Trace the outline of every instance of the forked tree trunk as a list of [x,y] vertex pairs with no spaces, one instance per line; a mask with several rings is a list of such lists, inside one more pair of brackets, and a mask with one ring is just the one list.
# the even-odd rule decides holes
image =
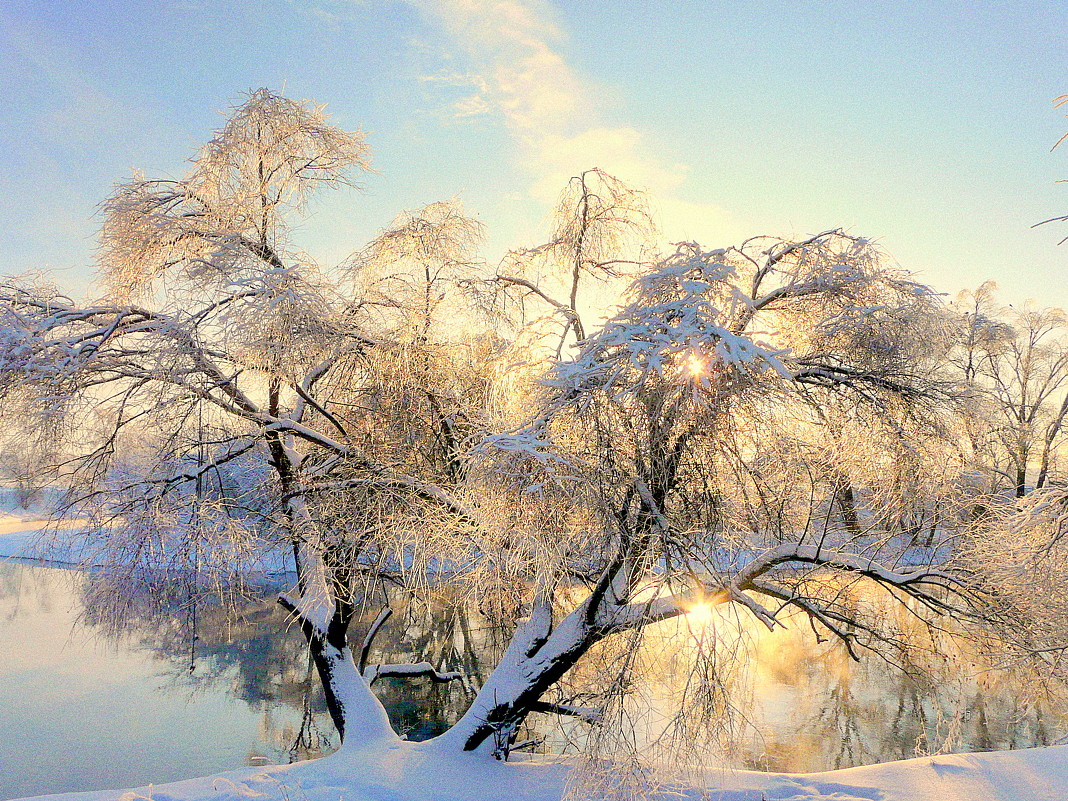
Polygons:
[[291,613],[308,642],[310,653],[323,687],[329,713],[344,746],[353,743],[365,744],[375,740],[399,740],[390,723],[385,709],[359,671],[347,642],[347,635],[353,609],[331,591],[331,581],[323,555],[324,545],[304,498],[297,490],[299,479],[291,445],[281,437],[273,437],[268,440],[284,496],[297,572],[298,598],[283,594],[277,601]]
[[399,739],[390,722],[385,709],[357,667],[347,641],[347,626],[339,613],[335,613],[325,631],[300,613],[299,605],[287,596],[279,596],[279,603],[294,615],[308,643],[310,654],[323,688],[328,711],[341,739],[343,746],[354,743],[366,744],[375,740],[395,740]]

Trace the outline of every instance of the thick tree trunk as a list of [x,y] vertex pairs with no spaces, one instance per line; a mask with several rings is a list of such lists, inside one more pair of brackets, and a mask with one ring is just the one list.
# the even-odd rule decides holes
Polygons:
[[283,594],[278,602],[294,615],[308,643],[311,656],[322,685],[329,713],[344,746],[354,743],[364,744],[376,740],[395,740],[399,739],[390,722],[385,709],[373,692],[357,666],[347,642],[347,619],[337,610],[326,627],[318,625],[300,612],[300,601]]
[[860,526],[852,484],[844,475],[840,480],[835,492],[835,496],[840,512],[842,521],[848,533],[852,536],[860,536]]
[[436,739],[441,745],[458,750],[491,753],[499,757],[506,751],[516,730],[539,702],[542,697],[601,637],[602,631],[592,624],[592,617],[584,606],[574,611],[552,629],[549,609],[544,607],[521,622],[503,657],[464,716],[447,732]]
[[[532,671],[530,652],[537,647],[533,621],[528,619],[516,633],[501,660],[464,715],[450,730],[437,738],[442,745],[465,751],[482,751],[499,756],[513,734],[529,713],[531,706],[560,676],[547,683],[541,671]],[[561,677],[569,665],[559,672]]]
[[358,670],[347,646],[340,649],[329,643],[314,637],[309,643],[312,657],[324,690],[328,710],[344,746],[356,743],[364,744],[373,740],[399,740],[390,723],[385,709]]
[[285,509],[289,522],[297,573],[298,597],[282,594],[278,602],[293,615],[308,642],[311,656],[323,686],[329,712],[344,746],[354,743],[365,744],[374,740],[399,740],[389,721],[387,713],[356,665],[347,642],[347,634],[353,611],[351,605],[333,591],[332,583],[338,578],[332,573],[325,558],[325,546],[303,496],[298,490],[300,484],[296,458],[291,443],[282,437],[270,437],[268,441],[285,499]]

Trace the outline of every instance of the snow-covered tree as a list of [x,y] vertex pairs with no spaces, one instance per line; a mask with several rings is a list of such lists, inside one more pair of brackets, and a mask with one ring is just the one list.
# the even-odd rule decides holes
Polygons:
[[[346,636],[361,596],[378,594],[384,577],[413,571],[411,548],[427,506],[442,508],[465,524],[463,509],[448,491],[461,479],[458,458],[478,408],[487,341],[465,341],[456,316],[446,319],[458,272],[476,265],[473,249],[481,230],[453,201],[404,216],[343,266],[324,270],[290,244],[289,225],[316,189],[352,184],[352,171],[367,168],[368,152],[361,135],[340,131],[317,108],[260,89],[239,106],[181,180],[135,179],[119,186],[104,205],[101,274],[110,294],[101,301],[81,306],[40,281],[6,282],[0,302],[3,408],[48,424],[38,430],[65,444],[52,468],[72,487],[67,512],[90,518],[85,557],[105,567],[93,601],[123,614],[122,597],[196,571],[202,584],[223,587],[282,548],[289,548],[298,580],[280,600],[306,635],[340,734],[393,736],[386,715],[359,672],[439,675],[431,666],[356,666]],[[437,528],[419,539],[425,559]]]
[[967,427],[978,469],[991,476],[991,490],[1007,485],[1020,498],[1032,487],[1042,488],[1049,479],[1063,435],[1068,405],[1068,320],[1061,309],[1035,307],[1032,303],[1020,308],[1002,307],[996,301],[996,285],[988,281],[973,292],[961,292],[953,307],[959,318],[959,334],[952,360],[973,391],[976,401]]
[[[354,655],[348,628],[386,581],[419,593],[453,587],[506,630],[507,647],[460,720],[436,740],[437,747],[506,756],[527,717],[542,712],[581,719],[603,733],[625,691],[642,631],[713,606],[736,609],[773,629],[791,609],[857,656],[866,649],[907,661],[909,641],[887,624],[870,591],[912,608],[923,619],[977,621],[992,614],[970,562],[953,561],[951,492],[962,461],[953,448],[948,403],[955,390],[940,372],[953,327],[933,292],[888,265],[872,242],[834,230],[796,241],[757,237],[731,249],[707,251],[691,243],[656,258],[643,246],[649,219],[638,196],[601,171],[588,171],[569,185],[550,245],[512,258],[527,270],[483,280],[473,248],[481,229],[453,202],[402,215],[376,240],[336,269],[323,269],[289,243],[287,223],[317,188],[347,184],[368,158],[361,136],[333,128],[319,109],[260,90],[241,105],[180,181],[137,180],[120,186],[104,206],[102,265],[110,296],[83,306],[38,281],[8,282],[0,293],[0,392],[6,412],[35,416],[64,446],[62,471],[73,488],[69,510],[92,519],[85,546],[112,578],[108,592],[194,570],[217,573],[220,581],[284,546],[292,555],[297,581],[279,600],[305,636],[346,748],[398,739],[369,684],[383,675],[452,677],[442,664],[368,665],[377,618]],[[497,299],[539,303],[559,319],[555,342],[527,336],[519,319],[510,346],[476,328],[461,289],[498,287]],[[633,278],[618,309],[599,327],[582,317],[579,281],[622,273]],[[714,659],[701,651],[705,673],[695,710],[718,711]],[[499,375],[509,363],[525,365],[518,378]]]
[[[849,651],[908,649],[880,627],[879,616],[859,588],[883,588],[891,600],[913,602],[937,616],[978,617],[985,601],[972,592],[969,574],[947,561],[952,509],[945,505],[923,532],[900,525],[904,497],[950,495],[963,463],[954,446],[950,421],[955,384],[940,377],[952,323],[931,291],[885,265],[876,248],[866,240],[831,231],[798,242],[760,238],[728,250],[707,251],[686,243],[635,280],[618,312],[551,367],[542,382],[541,403],[528,422],[481,445],[480,482],[495,489],[503,561],[528,604],[513,643],[465,717],[445,736],[469,749],[506,746],[509,735],[530,712],[547,708],[542,698],[584,657],[606,641],[708,605],[735,604],[774,628],[787,608],[808,614],[818,635],[838,638]],[[843,481],[851,488],[850,509],[842,508]]]

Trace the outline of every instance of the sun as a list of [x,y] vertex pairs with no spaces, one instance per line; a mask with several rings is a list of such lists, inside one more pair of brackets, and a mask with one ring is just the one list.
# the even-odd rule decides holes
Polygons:
[[709,625],[712,621],[713,615],[712,606],[705,602],[698,602],[691,607],[686,614],[687,618],[690,623],[703,627]]

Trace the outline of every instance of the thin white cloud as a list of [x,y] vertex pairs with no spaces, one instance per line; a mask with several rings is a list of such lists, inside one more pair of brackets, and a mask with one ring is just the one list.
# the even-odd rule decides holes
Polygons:
[[[688,167],[659,158],[643,133],[631,126],[604,126],[595,99],[604,94],[569,64],[565,55],[568,41],[551,5],[543,0],[410,0],[445,27],[473,67],[464,77],[475,91],[452,106],[455,116],[497,113],[519,146],[520,158],[532,177],[530,195],[542,202],[553,202],[569,177],[595,165],[651,192],[664,216],[665,233],[672,239],[699,238],[718,245],[737,237],[740,227],[721,207],[684,200],[678,196],[688,175]],[[435,77],[442,82],[459,74],[453,73]]]
[[419,80],[427,84],[451,89],[456,88],[467,94],[449,104],[451,116],[457,119],[489,115],[493,110],[493,106],[488,96],[491,89],[481,74],[473,72],[464,73],[444,71],[436,74],[419,76]]
[[453,112],[455,117],[461,119],[469,117],[484,116],[491,113],[492,108],[483,95],[475,94],[455,101],[452,105]]
[[556,49],[564,34],[552,20],[551,8],[539,0],[415,0],[416,4],[438,19],[461,47],[465,49],[480,75],[487,94],[503,115],[512,132],[519,137],[536,136],[538,131],[547,127],[555,129],[569,116],[577,112],[583,93],[581,83]]

